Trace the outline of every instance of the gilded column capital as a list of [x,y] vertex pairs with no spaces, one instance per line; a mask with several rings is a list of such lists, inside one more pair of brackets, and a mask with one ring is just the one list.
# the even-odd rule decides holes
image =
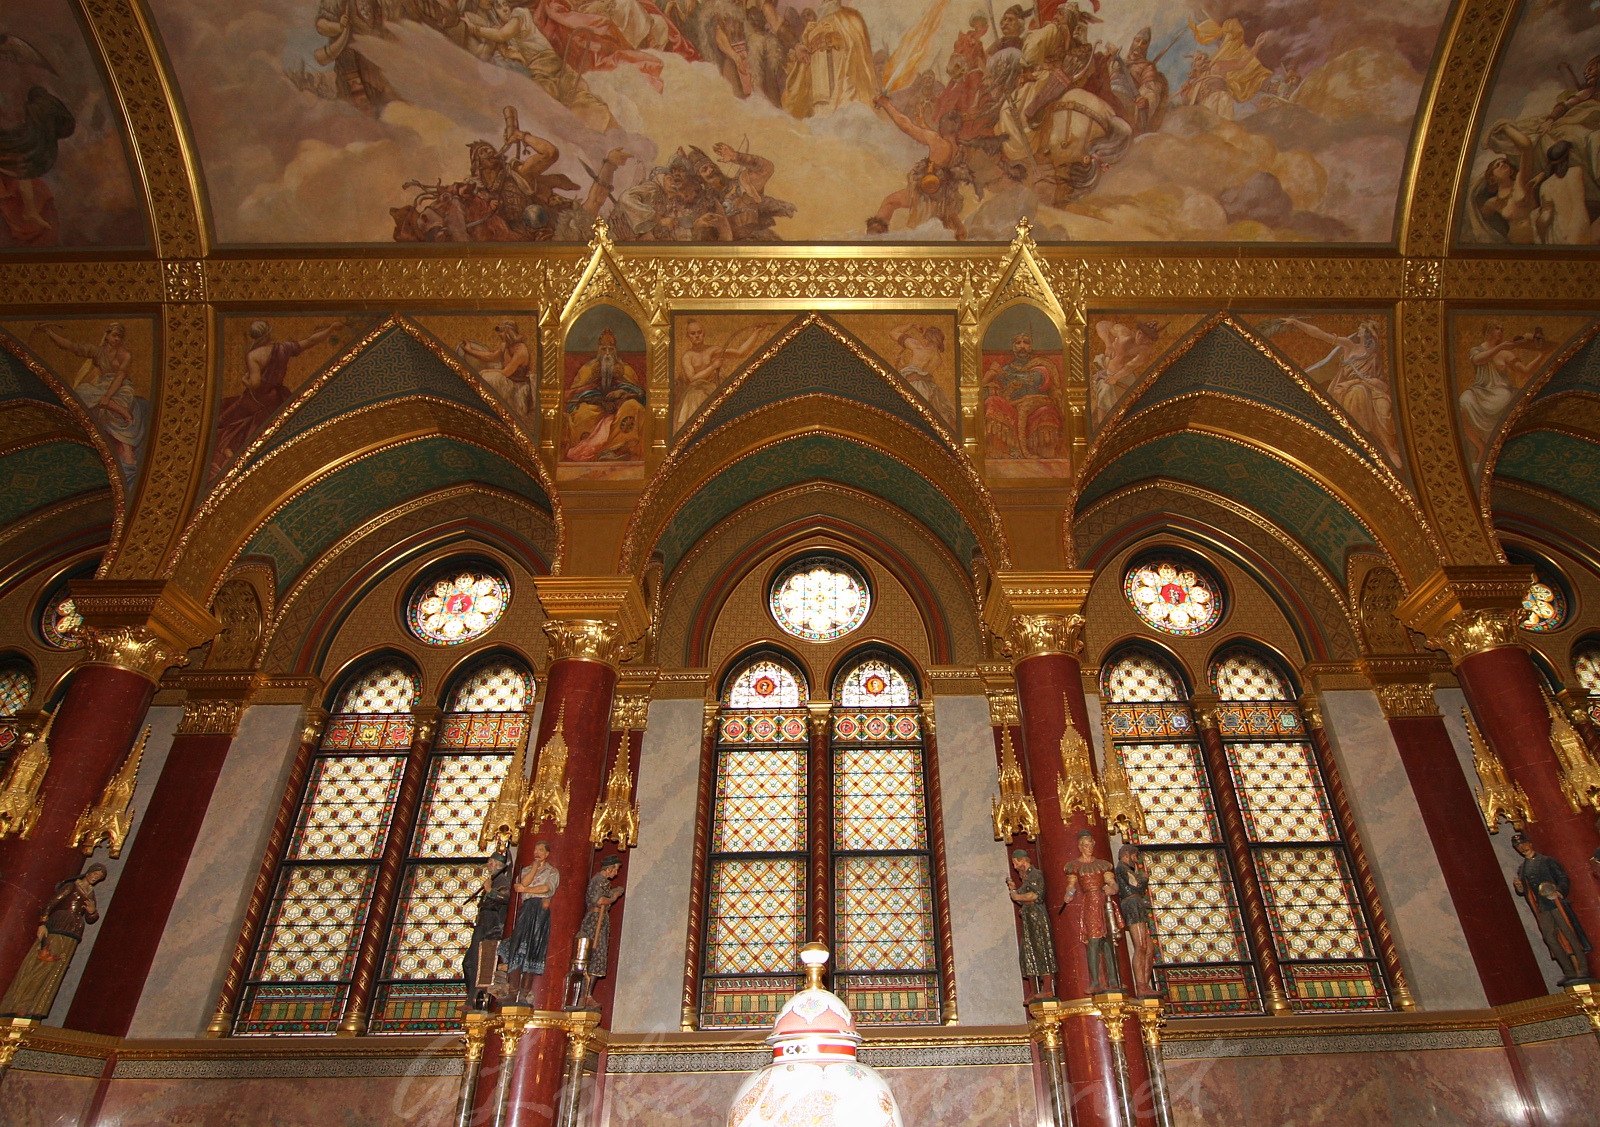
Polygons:
[[246,703],[239,700],[217,700],[194,699],[185,701],[183,715],[177,729],[177,735],[223,735],[231,737],[236,734]]
[[202,672],[179,675],[173,682],[185,692],[184,713],[177,730],[178,735],[235,735],[244,712],[257,690],[268,681],[264,675],[253,673],[229,673]]
[[1076,656],[1081,652],[1083,620],[1081,611],[1093,579],[1093,573],[1088,571],[1038,572],[1001,571],[994,576],[984,609],[985,626],[1002,640],[1013,663],[1042,654],[1058,653]]
[[1218,728],[1217,711],[1221,702],[1214,693],[1207,691],[1200,691],[1192,694],[1190,698],[1190,710],[1198,728],[1214,731]]
[[1441,715],[1436,700],[1431,675],[1436,666],[1435,660],[1425,654],[1408,657],[1370,657],[1362,660],[1361,667],[1369,680],[1387,718],[1435,717]]
[[1532,567],[1517,565],[1453,566],[1444,566],[1420,584],[1396,609],[1396,614],[1405,625],[1426,635],[1430,646],[1444,651],[1454,665],[1480,652],[1518,644],[1517,625],[1523,615],[1522,600],[1534,576]]
[[988,707],[992,726],[1010,728],[1020,725],[1020,712],[1017,697],[1013,690],[987,693]]
[[426,743],[432,740],[441,716],[441,709],[432,705],[417,705],[412,708],[413,722],[413,741]]
[[218,634],[222,625],[196,600],[168,580],[99,580],[91,579],[71,582],[70,593],[85,623],[86,662],[126,669],[158,683],[163,673],[172,666],[186,664],[186,652]]
[[653,668],[631,671],[620,677],[613,694],[610,728],[614,731],[642,731],[647,728],[648,714],[653,686],[660,670]]
[[638,582],[631,576],[578,577],[566,576],[545,576],[535,579],[536,592],[548,619],[543,628],[551,642],[550,661],[583,660],[600,662],[616,669],[630,656],[633,644],[643,637],[649,625],[648,611]]
[[329,714],[320,707],[309,706],[304,709],[301,735],[302,743],[316,744],[320,739]]

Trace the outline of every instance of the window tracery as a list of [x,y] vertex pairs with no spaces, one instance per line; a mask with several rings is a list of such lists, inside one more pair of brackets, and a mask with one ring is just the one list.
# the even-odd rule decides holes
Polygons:
[[773,581],[769,597],[770,612],[779,627],[793,636],[812,642],[830,641],[849,634],[861,625],[870,610],[872,594],[858,569],[838,557],[813,557],[798,561],[781,570]]
[[1214,626],[1220,619],[1223,605],[1221,585],[1206,569],[1177,558],[1154,558],[1132,565],[1124,576],[1124,593],[1133,610],[1146,624],[1165,633],[1182,636],[1200,635]]

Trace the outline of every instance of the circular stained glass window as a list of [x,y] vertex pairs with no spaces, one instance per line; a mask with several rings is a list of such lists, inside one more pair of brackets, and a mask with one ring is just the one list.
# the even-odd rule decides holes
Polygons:
[[1566,599],[1560,587],[1539,574],[1529,586],[1523,598],[1522,605],[1525,612],[1520,624],[1524,629],[1535,632],[1549,632],[1559,629],[1565,622],[1567,615]]
[[1127,572],[1124,585],[1125,595],[1135,611],[1146,623],[1165,633],[1184,636],[1200,634],[1214,626],[1222,614],[1222,600],[1219,584],[1209,575],[1195,566],[1173,559],[1155,559],[1134,566]]
[[440,573],[418,585],[412,594],[407,615],[408,625],[415,636],[425,643],[444,646],[461,644],[482,636],[497,623],[509,602],[510,584],[503,575],[478,565]]
[[860,626],[868,614],[871,598],[867,584],[859,571],[845,561],[832,557],[814,558],[796,561],[781,571],[773,582],[769,603],[771,612],[779,627],[789,634],[809,641],[824,642],[844,636]]
[[69,593],[68,585],[63,582],[56,589],[42,608],[39,626],[41,636],[48,645],[61,650],[71,650],[80,648],[84,645],[83,621]]

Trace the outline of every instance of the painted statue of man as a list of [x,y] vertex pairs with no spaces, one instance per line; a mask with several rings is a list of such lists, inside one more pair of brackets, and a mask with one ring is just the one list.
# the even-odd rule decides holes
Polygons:
[[610,907],[623,895],[624,889],[612,883],[620,871],[621,857],[612,853],[602,860],[599,871],[591,878],[586,893],[586,912],[577,934],[590,940],[588,965],[585,970],[584,991],[579,1003],[586,1009],[596,1008],[593,992],[595,980],[606,975],[608,968],[608,951],[610,939]]
[[507,964],[512,997],[517,1004],[528,1001],[534,978],[544,973],[550,933],[550,901],[560,885],[560,872],[549,862],[550,844],[541,839],[532,847],[532,863],[524,867],[513,883],[513,890],[522,898],[510,936],[501,947],[502,956]]
[[1530,906],[1550,956],[1563,972],[1558,985],[1589,980],[1585,956],[1591,949],[1591,944],[1567,899],[1570,892],[1570,880],[1563,866],[1554,858],[1537,852],[1529,838],[1519,832],[1512,839],[1513,846],[1522,857],[1514,882],[1514,891]]
[[1019,956],[1022,975],[1029,980],[1031,989],[1030,1000],[1054,996],[1053,979],[1057,966],[1049,929],[1048,915],[1045,903],[1045,885],[1043,871],[1034,867],[1026,851],[1018,849],[1011,854],[1012,866],[1019,879],[1007,881],[1010,898],[1016,905],[1021,922]]
[[1079,858],[1064,865],[1069,891],[1061,911],[1082,893],[1079,918],[1079,935],[1086,948],[1090,992],[1094,994],[1120,990],[1121,985],[1117,967],[1116,942],[1112,927],[1118,908],[1109,891],[1114,887],[1113,867],[1110,862],[1095,856],[1095,842],[1092,834],[1086,830],[1079,832],[1077,840]]
[[1141,997],[1154,995],[1154,939],[1152,933],[1153,913],[1149,890],[1151,880],[1137,845],[1125,844],[1118,850],[1118,862],[1114,871],[1119,906],[1130,945],[1134,995]]
[[512,887],[513,868],[511,860],[505,853],[496,853],[489,858],[479,882],[478,908],[469,945],[463,954],[462,972],[469,1003],[475,1000],[479,991],[478,974],[481,961],[486,955],[493,962],[496,958],[495,952],[504,935]]
[[48,1015],[74,954],[82,939],[86,926],[97,921],[100,916],[93,887],[105,879],[107,871],[104,865],[95,862],[79,876],[61,881],[41,912],[36,942],[29,950],[0,1003],[0,1016],[42,1019]]

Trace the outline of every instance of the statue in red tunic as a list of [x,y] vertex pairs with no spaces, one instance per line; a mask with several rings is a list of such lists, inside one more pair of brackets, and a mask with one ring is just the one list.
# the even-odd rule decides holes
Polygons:
[[1077,840],[1079,858],[1064,865],[1069,890],[1062,910],[1082,893],[1079,915],[1079,936],[1086,948],[1091,994],[1121,990],[1116,957],[1116,935],[1122,928],[1117,901],[1109,892],[1114,886],[1113,867],[1111,862],[1095,857],[1095,842],[1092,834],[1086,830],[1079,832]]

